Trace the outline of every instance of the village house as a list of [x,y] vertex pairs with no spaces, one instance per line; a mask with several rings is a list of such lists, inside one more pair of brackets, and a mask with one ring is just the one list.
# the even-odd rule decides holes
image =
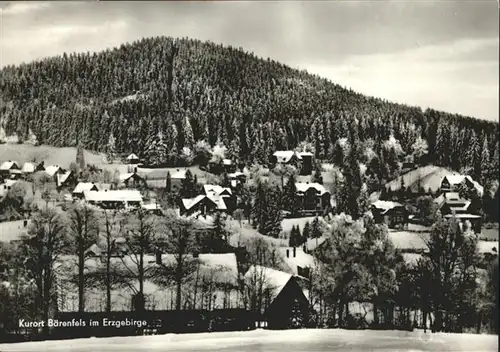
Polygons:
[[209,160],[208,165],[208,171],[214,174],[230,173],[232,173],[236,172],[237,167],[236,163],[231,160],[232,159],[222,158],[213,158]]
[[222,197],[218,197],[203,195],[199,195],[195,197],[187,199],[181,199],[178,204],[179,205],[180,215],[189,216],[198,213],[202,215],[212,214],[218,211],[227,211],[227,207]]
[[385,223],[390,228],[404,228],[408,222],[408,218],[409,214],[404,205],[398,202],[378,200],[372,203],[371,210],[375,220],[378,223]]
[[83,199],[84,197],[84,192],[87,191],[99,191],[99,189],[96,184],[95,184],[91,182],[79,182],[74,189],[72,193],[73,197],[79,199]]
[[217,203],[223,202],[226,206],[226,210],[231,211],[236,210],[236,198],[233,194],[232,190],[230,188],[217,185],[204,185],[203,188],[206,196],[213,200]]
[[305,151],[301,152],[297,152],[292,150],[285,151],[276,151],[273,155],[271,159],[271,164],[274,165],[279,164],[288,165],[292,165],[298,167],[301,175],[310,175],[313,170],[313,154]]
[[106,190],[104,191],[84,191],[84,200],[89,204],[96,205],[101,207],[105,209],[120,209],[139,208],[142,204],[142,197],[141,193],[137,190]]
[[479,197],[483,196],[484,189],[478,182],[473,180],[469,175],[462,175],[458,174],[456,175],[449,175],[444,177],[441,183],[440,187],[440,191],[444,193],[449,192],[457,191],[460,185],[463,184],[472,189],[475,189]]
[[[303,290],[299,282],[300,279],[296,276],[274,269],[253,264],[244,276],[246,291],[250,304],[250,310],[257,314],[256,326],[265,327],[272,329],[281,329],[307,327],[310,313],[308,295],[307,291]],[[259,299],[259,294],[263,294],[262,300]]]
[[138,156],[136,154],[132,153],[129,155],[128,155],[126,159],[128,164],[135,165],[139,164],[140,161]]
[[39,163],[29,162],[25,162],[21,170],[23,174],[27,175],[32,174],[38,172],[45,171],[44,163],[43,161]]
[[187,169],[176,169],[176,171],[171,174],[171,184],[172,190],[174,193],[178,192],[181,188],[183,180],[185,180],[186,176]]
[[473,231],[476,233],[481,233],[482,222],[482,218],[480,215],[471,213],[470,208],[472,201],[464,199],[460,197],[459,193],[455,192],[446,192],[434,199],[434,202],[441,213],[445,218],[450,218],[454,217],[462,223],[468,221],[471,223]]
[[323,185],[316,183],[306,183],[300,182],[295,184],[297,191],[298,202],[300,211],[304,214],[313,215],[320,215],[327,211],[331,208],[331,193],[325,189]]
[[246,175],[242,172],[236,171],[238,172],[230,173],[229,172],[228,177],[230,181],[230,183],[232,188],[236,188],[246,183]]
[[10,160],[3,162],[0,166],[0,177],[5,178],[3,179],[9,178],[13,174],[19,173],[21,169],[20,165],[15,161]]
[[45,168],[45,173],[50,177],[53,182],[57,183],[58,175],[61,175],[65,173],[65,171],[60,165],[54,164],[56,165],[51,165]]
[[64,173],[60,174],[56,174],[56,178],[57,180],[56,184],[58,189],[73,187],[77,184],[77,180],[75,174],[71,171],[65,171]]
[[135,172],[130,173],[120,174],[120,182],[121,186],[128,188],[137,188],[137,187],[146,185],[146,183],[145,179],[140,176]]

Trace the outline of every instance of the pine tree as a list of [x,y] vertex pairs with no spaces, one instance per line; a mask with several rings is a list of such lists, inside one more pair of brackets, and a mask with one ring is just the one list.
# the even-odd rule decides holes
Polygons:
[[149,165],[160,166],[164,165],[167,163],[169,151],[167,144],[165,142],[163,134],[160,129],[153,137],[150,141],[146,150],[143,154],[147,164]]
[[322,185],[323,183],[323,179],[320,167],[317,164],[315,170],[315,171],[313,175],[312,180],[313,183],[317,183]]
[[195,196],[195,185],[196,187],[195,181],[191,172],[188,168],[185,174],[185,178],[181,181],[181,187],[179,193],[182,198],[191,198]]
[[77,146],[76,159],[76,163],[78,167],[80,172],[84,170],[86,165],[85,164],[84,151],[80,143],[78,147]]
[[322,236],[322,233],[320,221],[318,217],[315,217],[311,225],[310,230],[310,238],[318,238]]
[[167,194],[172,192],[172,188],[171,175],[169,171],[167,171],[166,180],[166,186],[165,186]]
[[251,218],[253,227],[259,229],[263,226],[262,223],[264,215],[266,208],[266,192],[264,184],[262,182],[258,182],[255,193],[254,200],[251,212]]
[[284,209],[291,213],[292,217],[297,215],[299,211],[296,194],[297,193],[295,176],[292,174],[288,179],[284,188],[283,195],[283,199]]
[[113,163],[116,157],[116,143],[113,134],[110,134],[108,142],[106,149],[108,163]]
[[304,226],[302,234],[303,238],[307,240],[307,239],[311,238],[311,226],[309,222],[310,221],[307,221]]
[[194,137],[192,127],[188,117],[186,116],[184,120],[183,128],[184,140],[184,146],[187,147],[192,148],[194,144]]
[[484,137],[484,138],[482,150],[481,155],[481,159],[480,163],[481,169],[481,176],[480,181],[483,185],[489,179],[492,166],[490,163],[489,145],[487,136]]

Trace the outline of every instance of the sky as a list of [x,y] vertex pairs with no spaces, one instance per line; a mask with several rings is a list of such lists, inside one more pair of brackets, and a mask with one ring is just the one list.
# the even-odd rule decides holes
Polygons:
[[499,13],[497,0],[420,1],[285,1],[123,2],[0,2],[0,66],[16,64],[63,53],[95,51],[144,37],[163,35],[175,37],[190,37],[243,48],[265,58],[269,57],[293,67],[317,74],[358,92],[400,103],[432,108],[498,122],[499,116]]

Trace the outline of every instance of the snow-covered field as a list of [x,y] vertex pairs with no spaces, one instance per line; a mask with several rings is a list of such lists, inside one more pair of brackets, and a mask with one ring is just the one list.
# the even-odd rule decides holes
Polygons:
[[279,351],[297,352],[312,351],[318,352],[345,351],[453,351],[482,352],[498,350],[498,335],[486,335],[429,333],[425,334],[421,331],[408,332],[398,331],[374,331],[366,330],[362,331],[305,329],[301,330],[269,331],[261,330],[238,332],[211,333],[129,337],[95,338],[60,341],[32,342],[16,344],[0,344],[0,351],[38,351],[118,351],[122,352],[133,351],[228,351],[255,352],[264,351],[268,352]]

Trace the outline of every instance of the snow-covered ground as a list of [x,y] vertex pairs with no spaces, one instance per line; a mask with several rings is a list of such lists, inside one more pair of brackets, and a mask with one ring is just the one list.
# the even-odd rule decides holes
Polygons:
[[311,329],[278,331],[258,330],[243,332],[210,333],[129,337],[95,338],[60,341],[32,342],[16,344],[0,344],[0,351],[38,351],[118,351],[122,352],[133,351],[239,351],[243,352],[276,351],[301,352],[308,351],[322,352],[341,351],[448,351],[452,352],[465,351],[469,352],[498,351],[498,335],[489,335],[426,333],[422,331],[407,332],[401,331],[375,331],[365,330],[352,331],[335,329],[327,330]]

